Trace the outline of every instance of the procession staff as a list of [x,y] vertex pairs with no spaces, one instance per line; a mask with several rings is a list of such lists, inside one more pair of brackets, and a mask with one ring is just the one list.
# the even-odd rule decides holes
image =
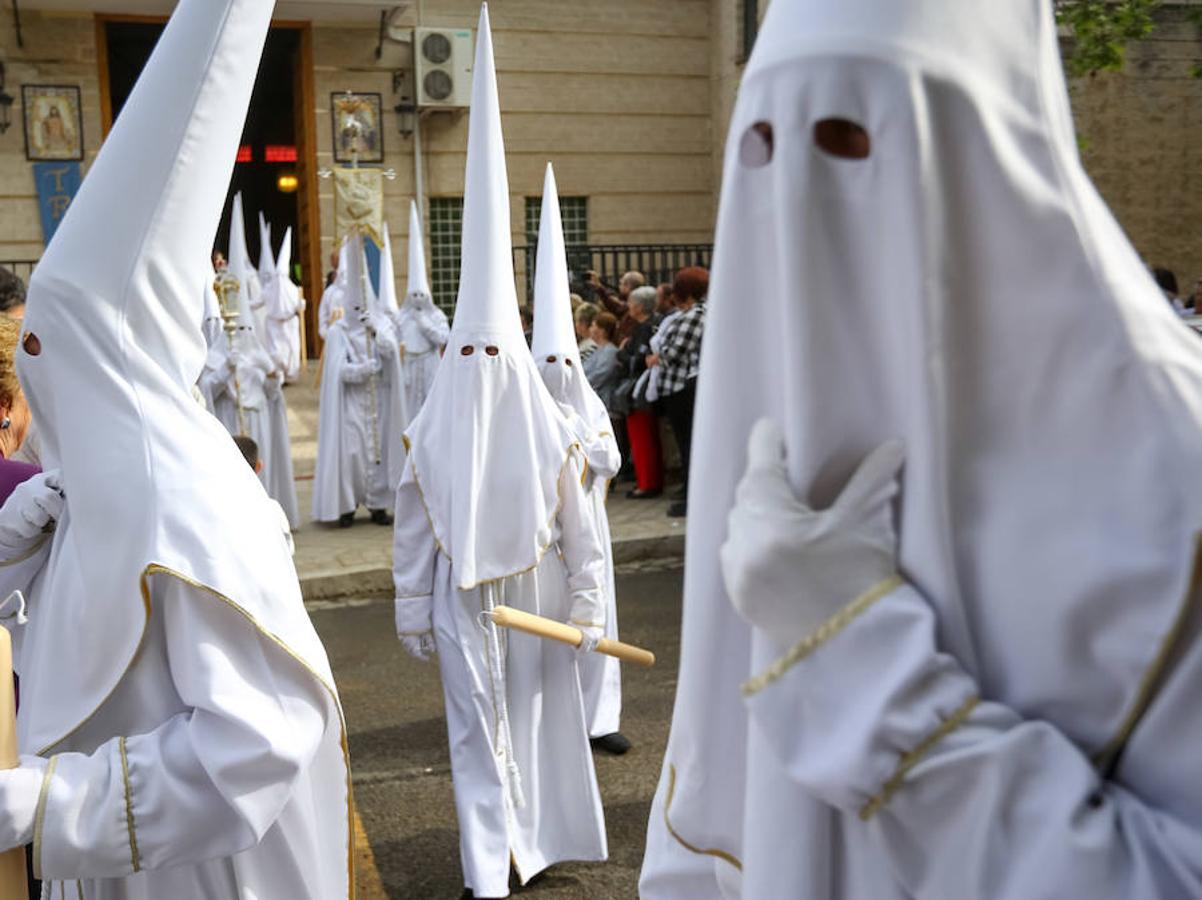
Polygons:
[[[585,483],[591,509],[605,554],[606,623],[605,638],[618,640],[617,610],[609,523],[606,504],[609,482],[620,469],[621,458],[607,409],[588,382],[582,366],[573,323],[565,248],[557,189],[552,166],[548,162],[543,188],[535,279],[532,354],[544,384],[570,420],[589,463]],[[621,705],[621,678],[619,661],[613,657],[593,654],[581,659],[580,670],[590,736],[600,748],[619,755],[630,749],[629,741],[619,732]]]
[[0,849],[29,843],[48,896],[108,900],[126,898],[316,900],[353,896],[349,767],[340,707],[325,653],[302,604],[295,570],[268,499],[224,429],[190,396],[204,357],[201,284],[230,175],[274,5],[260,0],[181,0],[31,282],[17,371],[41,429],[45,464],[57,469],[65,501],[43,570],[33,580],[16,663],[22,681],[17,736],[25,755],[17,769],[0,772]]
[[1048,898],[1202,898],[1202,782],[1197,778],[1202,656],[1197,535],[1202,524],[1202,357],[1087,178],[1077,154],[1051,2],[1044,0],[844,0],[774,0],[744,75],[727,145],[707,340],[701,365],[686,570],[680,682],[662,778],[651,815],[640,893],[645,900],[794,897],[810,900],[914,900]]
[[603,550],[581,481],[586,463],[569,424],[543,386],[522,334],[512,265],[509,196],[487,7],[482,7],[477,39],[468,135],[461,279],[449,347],[425,405],[407,431],[410,452],[398,493],[394,567],[397,633],[407,651],[422,659],[437,650],[446,702],[448,734],[465,885],[476,898],[508,897],[511,860],[522,883],[559,860],[604,860],[607,851],[601,803],[591,757],[574,648],[523,633],[503,633],[480,613],[502,604],[579,627],[585,653],[602,637],[605,612]]

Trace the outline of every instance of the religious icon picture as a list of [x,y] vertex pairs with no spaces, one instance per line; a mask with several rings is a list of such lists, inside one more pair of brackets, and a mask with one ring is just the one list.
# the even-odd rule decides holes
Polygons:
[[331,95],[334,156],[335,162],[343,164],[362,163],[384,163],[384,149],[382,125],[382,96],[378,93],[355,93],[348,91]]
[[83,134],[80,87],[76,86],[52,85],[22,85],[22,96],[27,160],[36,161],[83,160]]

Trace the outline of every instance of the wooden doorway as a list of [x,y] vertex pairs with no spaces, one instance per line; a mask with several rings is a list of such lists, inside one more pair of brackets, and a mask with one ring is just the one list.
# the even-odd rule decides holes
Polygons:
[[[316,104],[313,81],[313,37],[309,22],[278,21],[272,23],[255,87],[239,154],[214,248],[227,251],[230,209],[234,192],[244,192],[247,243],[253,260],[259,259],[260,243],[257,215],[262,210],[273,227],[273,252],[278,253],[286,228],[293,227],[292,265],[308,303],[304,319],[308,354],[317,355],[316,311],[323,287],[317,172]],[[168,19],[163,17],[99,14],[95,17],[102,123],[105,135],[121,109]]]

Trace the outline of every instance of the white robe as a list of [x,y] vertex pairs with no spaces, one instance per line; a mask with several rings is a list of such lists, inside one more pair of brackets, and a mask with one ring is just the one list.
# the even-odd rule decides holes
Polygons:
[[265,302],[264,343],[266,349],[280,371],[284,373],[285,382],[292,383],[299,377],[301,361],[301,340],[300,317],[306,305],[297,287],[291,283],[287,275],[277,273],[265,291],[267,298]]
[[241,432],[237,397],[240,392],[247,435],[256,441],[263,466],[259,478],[269,496],[276,500],[284,511],[292,528],[298,528],[301,523],[295,485],[285,400],[278,379],[268,377],[262,356],[241,354],[238,365],[238,388],[234,384],[234,375],[224,366],[226,337],[221,334],[209,355],[199,385],[209,410],[233,436]]
[[[351,874],[345,853],[324,847],[314,809],[346,815],[345,770],[339,765],[341,725],[327,689],[303,663],[266,634],[248,625],[241,612],[202,588],[167,575],[155,575],[147,598],[151,611],[140,651],[112,694],[81,727],[44,754],[52,761],[39,804],[34,843],[35,874],[43,878],[44,896],[105,900],[243,900],[319,900],[350,895]],[[54,601],[40,594],[47,562],[53,567],[49,537],[40,535],[25,548],[0,548],[16,565],[0,564],[0,586],[27,594],[29,625],[17,626],[17,604],[4,604],[0,617],[14,635],[14,667],[20,675],[25,632],[38,627],[39,604]]]
[[503,679],[515,759],[526,806],[515,809],[506,786],[505,767],[498,760],[498,706],[494,697],[495,677],[490,672],[493,630],[482,629],[477,619],[488,604],[504,604],[560,621],[568,620],[573,595],[593,594],[598,617],[603,614],[604,565],[600,539],[581,481],[581,464],[574,453],[560,476],[562,504],[555,526],[555,542],[534,570],[463,592],[455,587],[450,560],[438,549],[419,489],[408,466],[397,495],[394,573],[398,597],[433,597],[433,624],[445,697],[453,780],[460,831],[460,852],[466,885],[478,896],[506,897],[511,859],[523,883],[548,866],[564,860],[602,861],[607,855],[602,806],[590,752],[575,650],[565,645],[495,628],[501,648]]
[[[606,505],[609,483],[620,467],[621,459],[615,438],[610,434],[602,434],[595,437],[585,448],[588,465],[584,486],[591,514],[604,553],[603,568],[606,606],[605,637],[611,640],[618,640],[617,610],[611,535]],[[621,707],[621,663],[614,657],[593,652],[581,659],[579,669],[589,736],[599,737],[619,731]],[[583,419],[573,414],[572,418],[579,431],[584,431]]]
[[434,305],[420,311],[409,308],[410,300],[395,315],[396,326],[402,346],[402,362],[407,408],[410,418],[417,415],[429,392],[440,362],[442,349],[446,344],[449,334],[449,326],[445,314]]
[[[396,341],[389,327],[381,327],[373,341],[375,358],[382,364],[374,378],[370,375],[363,328],[350,329],[346,318],[333,323],[327,332],[322,371],[317,454],[312,509],[314,520],[331,522],[363,505],[372,510],[391,508],[405,456],[402,434],[406,423],[404,396],[398,388],[403,379]],[[375,413],[371,410],[374,391]],[[375,460],[378,443],[379,463]]]

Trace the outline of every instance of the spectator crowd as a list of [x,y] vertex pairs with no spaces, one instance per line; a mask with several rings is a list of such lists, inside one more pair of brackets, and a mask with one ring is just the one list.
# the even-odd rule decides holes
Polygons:
[[582,363],[589,382],[608,409],[624,463],[616,481],[634,481],[626,496],[632,499],[651,499],[661,496],[665,487],[665,462],[660,420],[666,421],[680,453],[682,480],[667,514],[677,518],[687,514],[687,491],[694,404],[710,274],[702,267],[687,267],[678,271],[673,281],[651,287],[642,273],[631,271],[622,276],[615,291],[591,271],[580,290],[593,298],[587,301],[578,293],[572,295],[573,312]]

